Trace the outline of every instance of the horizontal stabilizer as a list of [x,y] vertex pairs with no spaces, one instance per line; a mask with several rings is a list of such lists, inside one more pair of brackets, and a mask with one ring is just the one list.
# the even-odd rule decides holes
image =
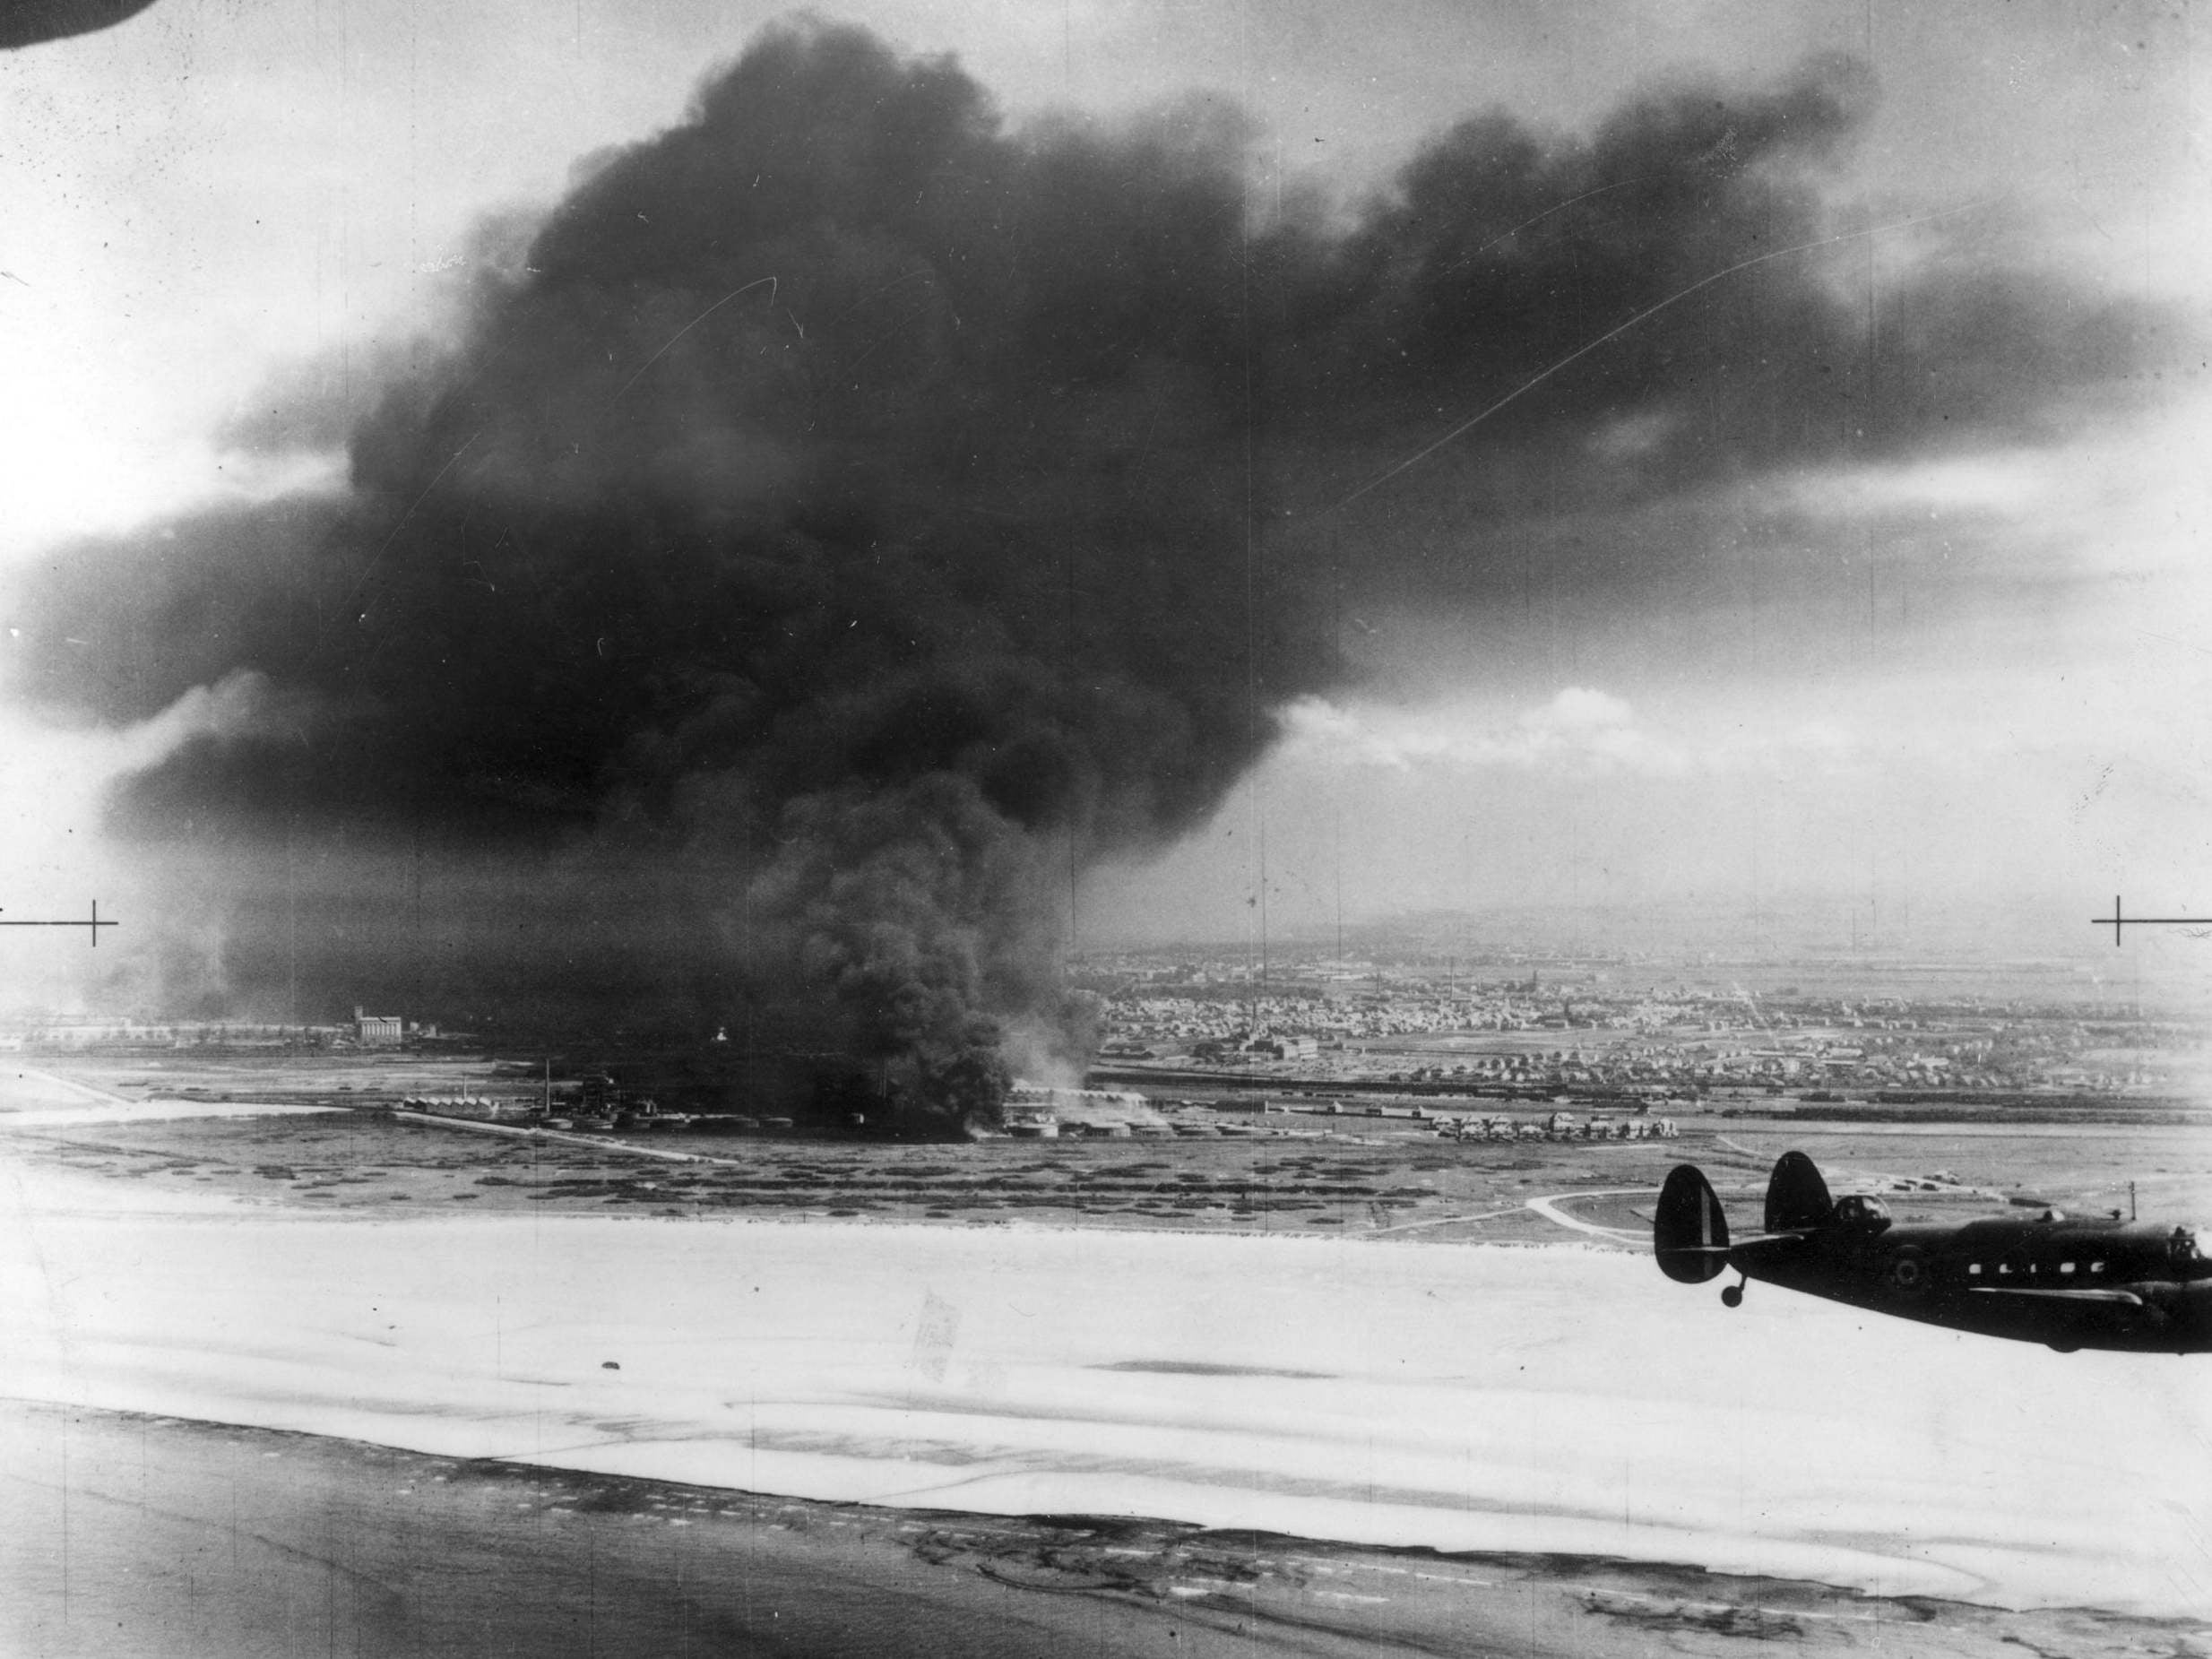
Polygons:
[[1725,1215],[1709,1183],[1697,1167],[1684,1163],[1671,1171],[1655,1210],[1654,1249],[1663,1273],[1680,1283],[1702,1283],[1724,1272],[1730,1240]]
[[1766,1197],[1764,1223],[1767,1232],[1776,1233],[1822,1226],[1833,1217],[1835,1205],[1825,1181],[1811,1160],[1802,1152],[1791,1151],[1782,1155],[1773,1169]]

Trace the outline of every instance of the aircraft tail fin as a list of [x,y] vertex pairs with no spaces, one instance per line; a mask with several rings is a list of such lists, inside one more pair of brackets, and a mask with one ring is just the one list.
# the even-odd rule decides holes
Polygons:
[[1700,1171],[1691,1164],[1674,1167],[1666,1179],[1655,1212],[1654,1247],[1660,1268],[1671,1279],[1685,1283],[1705,1283],[1726,1270],[1729,1234],[1725,1216],[1716,1195]]
[[1802,1152],[1789,1151],[1777,1161],[1771,1174],[1765,1202],[1764,1228],[1769,1234],[1823,1225],[1832,1217],[1835,1205],[1824,1179],[1811,1160]]

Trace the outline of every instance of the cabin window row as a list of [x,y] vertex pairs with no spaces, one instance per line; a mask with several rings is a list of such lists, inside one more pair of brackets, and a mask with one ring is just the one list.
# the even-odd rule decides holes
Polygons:
[[[2004,1262],[1996,1264],[1992,1274],[1981,1261],[1967,1264],[1968,1277],[1999,1276],[2035,1276],[2044,1264],[2029,1263],[2018,1266]],[[2080,1263],[2071,1260],[2064,1260],[2054,1265],[2059,1275],[2071,1275],[2080,1272],[2094,1275],[2104,1274],[2108,1265],[2104,1260],[2091,1260]]]

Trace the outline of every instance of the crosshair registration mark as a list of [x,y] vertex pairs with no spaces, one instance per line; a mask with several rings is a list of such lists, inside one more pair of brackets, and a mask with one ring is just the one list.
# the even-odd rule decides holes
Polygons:
[[2170,918],[2148,917],[2125,917],[2120,897],[2116,894],[2112,915],[2106,917],[2091,919],[2094,926],[2110,926],[2113,930],[2113,941],[2116,947],[2121,945],[2123,927],[2128,925],[2141,926],[2185,926],[2203,929],[2212,926],[2212,917],[2190,917]]
[[13,928],[85,928],[89,932],[91,945],[96,947],[99,942],[99,930],[103,928],[114,928],[120,925],[118,921],[99,918],[96,898],[91,902],[90,918],[78,920],[0,920],[0,927]]

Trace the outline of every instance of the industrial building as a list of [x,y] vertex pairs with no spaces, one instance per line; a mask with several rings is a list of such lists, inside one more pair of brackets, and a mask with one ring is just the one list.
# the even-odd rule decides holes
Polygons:
[[403,1045],[405,1019],[397,1015],[367,1015],[358,1005],[355,1011],[356,1037],[363,1048],[396,1048]]

